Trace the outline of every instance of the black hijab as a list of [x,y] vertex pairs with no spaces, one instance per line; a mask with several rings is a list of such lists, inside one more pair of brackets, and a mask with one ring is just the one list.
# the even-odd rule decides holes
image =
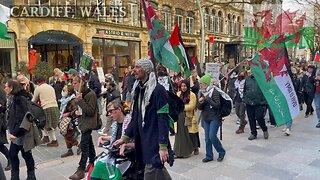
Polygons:
[[184,93],[181,89],[181,93],[180,97],[184,103],[184,104],[188,104],[190,100],[190,83],[189,79],[184,79],[186,80],[182,80],[181,83],[181,84],[185,84],[187,87],[187,89]]

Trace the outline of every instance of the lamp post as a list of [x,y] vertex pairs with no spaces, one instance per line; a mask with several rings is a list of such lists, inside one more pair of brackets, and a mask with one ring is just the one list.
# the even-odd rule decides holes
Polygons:
[[200,20],[200,24],[201,28],[200,27],[201,32],[201,36],[200,53],[200,67],[202,68],[204,61],[205,45],[205,35],[204,18],[203,13],[201,5],[201,0],[197,0],[198,9],[199,9]]

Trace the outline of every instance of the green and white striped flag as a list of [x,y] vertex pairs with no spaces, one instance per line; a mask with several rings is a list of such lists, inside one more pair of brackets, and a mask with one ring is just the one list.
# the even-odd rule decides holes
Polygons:
[[10,16],[10,8],[7,7],[1,4],[0,5],[0,38],[3,39],[11,39],[11,38],[7,36],[8,27],[7,26],[7,21],[9,20]]
[[[286,57],[285,53],[281,52],[285,49],[275,48],[265,48],[257,53],[255,57],[250,62],[251,66],[250,67],[253,73],[258,85],[263,93],[274,115],[276,122],[277,126],[280,126],[295,118],[299,113],[299,105],[298,100],[292,81],[285,65]],[[276,61],[279,57],[280,61]],[[278,64],[275,68],[274,64]]]

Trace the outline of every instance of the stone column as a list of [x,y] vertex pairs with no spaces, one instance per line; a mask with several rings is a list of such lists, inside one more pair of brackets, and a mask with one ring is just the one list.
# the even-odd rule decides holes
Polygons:
[[20,61],[24,61],[28,63],[29,61],[28,46],[28,39],[22,38],[18,39],[16,39],[17,49],[18,55],[18,59],[19,63]]

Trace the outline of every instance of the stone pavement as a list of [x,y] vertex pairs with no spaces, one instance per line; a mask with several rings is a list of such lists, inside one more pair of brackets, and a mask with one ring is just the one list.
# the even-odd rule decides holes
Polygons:
[[[316,122],[316,115],[304,118],[302,111],[299,117],[295,119],[292,129],[292,134],[288,137],[283,135],[281,131],[282,127],[274,128],[269,128],[269,132],[270,136],[268,140],[263,139],[262,131],[258,129],[258,139],[251,141],[247,140],[250,132],[248,124],[244,134],[237,135],[234,131],[238,128],[235,122],[235,114],[225,119],[223,126],[223,144],[227,152],[223,162],[212,161],[204,164],[201,161],[205,154],[204,133],[202,127],[200,133],[201,148],[199,156],[194,156],[184,159],[177,159],[173,167],[166,167],[174,180],[185,180],[230,179],[240,180],[244,179],[249,180],[270,180],[274,179],[285,180],[293,179],[312,180],[320,179],[320,133],[320,129],[315,128]],[[60,180],[67,179],[76,169],[80,156],[75,155],[61,160],[60,156],[66,149],[61,135],[58,135],[60,146],[57,148],[49,148],[45,146],[36,147],[33,152],[36,162],[36,173],[38,180]],[[21,162],[21,179],[25,179],[26,175],[26,168],[22,159]],[[1,155],[0,160],[5,167],[5,159]],[[10,172],[6,172],[6,176],[10,178]],[[100,148],[96,148],[98,152],[103,150]],[[94,138],[98,134],[94,131]],[[171,136],[172,145],[174,140]],[[214,157],[217,158],[216,152]]]

